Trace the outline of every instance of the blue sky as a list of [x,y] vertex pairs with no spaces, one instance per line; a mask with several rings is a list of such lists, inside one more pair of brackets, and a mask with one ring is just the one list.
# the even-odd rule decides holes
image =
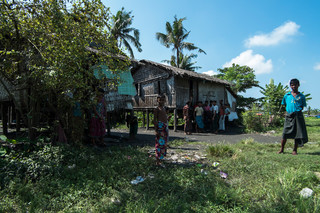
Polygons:
[[[155,37],[156,32],[165,33],[165,24],[168,20],[171,24],[176,14],[178,19],[186,16],[187,20],[183,22],[186,29],[191,32],[187,41],[192,43],[204,50],[207,54],[198,54],[197,65],[203,67],[196,72],[212,74],[217,73],[217,69],[235,63],[252,67],[255,71],[257,79],[263,87],[273,78],[276,84],[280,83],[287,85],[291,78],[298,78],[301,84],[300,91],[311,94],[312,100],[308,101],[308,106],[320,109],[320,95],[318,94],[320,82],[320,1],[316,0],[301,1],[296,0],[195,0],[103,0],[104,5],[110,8],[113,15],[124,6],[126,11],[131,11],[134,16],[132,27],[140,29],[140,41],[143,51],[140,53],[135,50],[135,58],[144,59],[160,62],[165,59],[170,59],[172,53],[171,49],[163,47]],[[250,89],[244,95],[248,97],[262,97],[258,89]]]

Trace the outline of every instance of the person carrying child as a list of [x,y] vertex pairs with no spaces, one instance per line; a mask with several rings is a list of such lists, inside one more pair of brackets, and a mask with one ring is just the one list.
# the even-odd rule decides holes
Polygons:
[[286,113],[283,132],[281,143],[281,150],[277,153],[281,154],[284,153],[284,149],[287,139],[294,139],[294,146],[293,150],[292,155],[297,155],[298,146],[302,146],[308,142],[308,137],[304,117],[302,111],[305,106],[306,108],[306,99],[304,95],[298,91],[300,84],[298,79],[292,79],[290,82],[290,87],[292,91],[291,91],[284,95],[282,102],[282,105],[285,105],[286,109]]

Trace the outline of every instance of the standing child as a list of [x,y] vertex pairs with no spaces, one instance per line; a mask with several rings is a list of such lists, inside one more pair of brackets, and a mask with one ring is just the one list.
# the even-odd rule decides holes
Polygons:
[[154,111],[154,125],[156,138],[155,141],[156,164],[157,165],[164,167],[162,163],[162,161],[166,155],[167,151],[168,133],[168,119],[166,111],[166,109],[164,106],[165,101],[165,97],[163,96],[159,96],[158,95],[157,100],[158,105]]
[[306,127],[302,111],[305,106],[306,108],[306,100],[304,95],[298,91],[300,84],[298,79],[292,79],[290,82],[290,87],[292,91],[285,94],[282,101],[282,105],[286,106],[286,113],[284,126],[282,138],[281,143],[281,150],[277,153],[281,154],[284,153],[284,149],[287,139],[294,139],[295,142],[293,150],[292,155],[297,155],[298,145],[303,147],[303,144],[308,142],[308,139]]

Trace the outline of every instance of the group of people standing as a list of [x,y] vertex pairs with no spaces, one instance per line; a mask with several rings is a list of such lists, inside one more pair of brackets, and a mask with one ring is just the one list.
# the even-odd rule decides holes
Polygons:
[[[230,114],[230,105],[220,100],[218,106],[217,101],[213,100],[209,104],[207,100],[204,104],[199,100],[193,108],[190,101],[187,102],[183,109],[183,118],[185,122],[184,129],[185,134],[190,135],[193,131],[193,124],[194,122],[196,132],[208,132],[217,133],[220,131],[225,131],[228,126],[228,117]],[[280,151],[277,153],[281,154],[284,153],[284,149],[287,139],[290,138],[295,139],[294,149],[292,154],[296,156],[298,146],[303,146],[308,140],[306,128],[302,112],[302,110],[306,105],[305,96],[297,90],[300,85],[298,79],[292,79],[290,82],[291,91],[286,94],[283,99],[282,104],[286,106],[287,113],[284,128]],[[167,146],[169,133],[168,124],[169,117],[165,105],[165,96],[158,96],[157,101],[158,105],[154,111],[155,146],[156,164],[163,167],[163,160],[167,153]],[[105,103],[103,90],[99,90],[92,111],[90,122],[90,132],[89,134],[92,139],[94,145],[97,138],[101,142],[105,133],[105,129],[106,103]],[[136,135],[138,123],[136,117],[134,116],[127,118],[130,125],[130,137]]]
[[193,108],[190,101],[187,102],[183,109],[183,118],[185,122],[184,130],[185,134],[189,135],[192,134],[194,127],[196,132],[211,132],[216,134],[220,131],[224,131],[228,128],[229,124],[228,117],[230,113],[230,106],[228,103],[224,104],[222,99],[217,106],[217,102],[218,101],[214,100],[209,102],[206,100],[204,104],[199,100]]

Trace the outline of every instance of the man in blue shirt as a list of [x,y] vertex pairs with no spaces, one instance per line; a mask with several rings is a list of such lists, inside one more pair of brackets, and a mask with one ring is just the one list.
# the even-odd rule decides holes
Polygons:
[[298,91],[300,84],[298,79],[292,79],[290,82],[290,87],[292,91],[285,94],[282,101],[282,105],[285,105],[287,113],[285,119],[284,128],[281,143],[281,150],[277,153],[281,154],[284,153],[284,149],[287,139],[294,139],[295,141],[294,148],[292,154],[297,156],[297,151],[298,145],[302,147],[304,143],[308,142],[308,139],[306,127],[302,111],[305,106],[306,108],[306,100],[304,95]]

